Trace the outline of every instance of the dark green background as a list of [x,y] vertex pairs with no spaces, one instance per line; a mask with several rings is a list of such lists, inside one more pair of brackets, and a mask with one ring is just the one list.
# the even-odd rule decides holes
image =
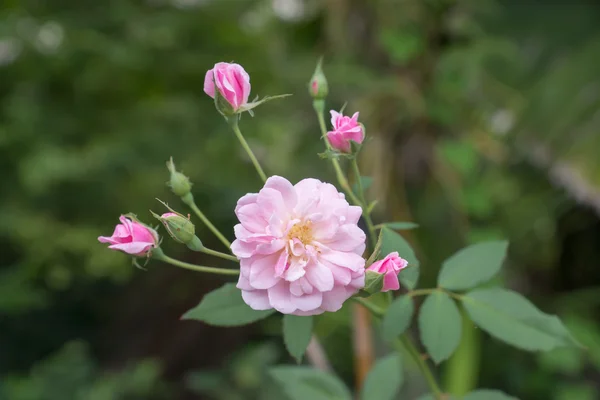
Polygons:
[[[532,354],[517,351],[472,328],[458,354],[439,371],[446,390],[459,393],[476,386],[502,389],[522,399],[593,400],[600,394],[600,219],[600,6],[595,1],[441,0],[3,0],[0,6],[0,394],[0,400],[223,399],[277,398],[262,374],[263,366],[291,361],[282,348],[277,317],[241,330],[212,328],[178,318],[223,280],[151,262],[145,271],[134,268],[126,256],[106,250],[95,238],[111,233],[120,213],[132,212],[151,223],[149,210],[162,211],[156,196],[184,213],[187,209],[167,190],[165,161],[171,156],[194,183],[193,193],[201,207],[228,237],[232,237],[234,203],[242,194],[259,189],[260,182],[242,150],[202,89],[205,71],[218,61],[238,61],[251,74],[252,97],[293,92],[293,97],[265,104],[241,121],[242,130],[268,173],[286,176],[293,182],[308,176],[333,181],[329,163],[316,155],[323,149],[306,86],[318,57],[323,54],[331,91],[329,107],[358,111],[370,137],[360,158],[362,170],[375,178],[368,197],[380,200],[375,220],[411,220],[421,227],[407,234],[422,263],[422,285],[433,285],[440,262],[465,244],[489,238],[508,238],[511,244],[502,279],[507,286],[523,293],[545,311],[559,314],[588,350]],[[347,312],[320,318],[316,327],[341,378],[353,385]],[[221,261],[191,254],[167,239],[164,250],[185,260],[220,265]],[[409,369],[402,398],[411,399],[427,390],[416,372]],[[197,232],[206,244],[220,250],[220,244],[198,223]]]

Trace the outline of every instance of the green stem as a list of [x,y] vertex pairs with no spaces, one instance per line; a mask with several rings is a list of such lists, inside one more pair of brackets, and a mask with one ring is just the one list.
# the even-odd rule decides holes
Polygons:
[[178,267],[199,272],[211,273],[225,275],[239,275],[239,270],[230,270],[218,268],[203,266],[198,265],[184,262],[170,257],[164,254],[164,253],[159,247],[153,250],[152,256],[153,258],[170,264]]
[[352,297],[351,299],[356,302],[360,304],[369,310],[373,315],[377,317],[381,317],[385,314],[385,310],[365,299],[360,297]]
[[[335,172],[337,180],[342,189],[344,190],[351,200],[353,204],[361,206],[361,202],[353,192],[342,170],[338,160],[332,157],[331,161],[334,167]],[[312,103],[316,112],[323,139],[325,142],[327,149],[331,151],[331,147],[326,137],[327,133],[323,112],[324,112],[324,101],[320,100],[316,100]]]
[[440,388],[435,379],[431,370],[408,335],[404,333],[398,340],[402,345],[408,352],[415,362],[425,378],[435,399],[438,400],[443,400],[443,393]]
[[203,247],[200,251],[206,254],[214,256],[233,261],[237,263],[239,261],[237,257],[227,254],[217,251],[209,249],[205,247]]
[[355,176],[359,190],[360,199],[363,210],[363,216],[365,220],[369,233],[369,237],[372,244],[372,249],[376,245],[377,239],[376,229],[375,228],[369,212],[368,211],[368,205],[366,201],[365,194],[361,178],[360,172],[356,158],[352,159],[352,165]]
[[238,115],[231,117],[228,120],[235,134],[239,140],[242,146],[247,153],[259,175],[263,182],[266,182],[267,177],[254,154],[249,145],[246,141],[241,132],[238,125]]
[[414,297],[418,296],[427,295],[431,294],[439,290],[436,288],[431,288],[429,289],[422,289],[412,290],[407,293],[408,296]]
[[229,250],[232,245],[225,237],[208,219],[202,212],[195,203],[193,196],[190,192],[181,198],[183,202],[191,208],[194,212],[202,221],[212,232]]
[[445,293],[451,297],[456,298],[454,299],[461,300],[464,296],[439,287],[438,288],[420,289],[410,291],[406,294],[412,297],[420,296],[424,295],[428,295],[438,291]]
[[[443,394],[436,381],[431,370],[408,335],[404,333],[396,342],[401,344],[408,352],[414,360],[427,382],[436,400],[443,400]],[[353,297],[352,299],[366,308],[376,317],[381,318],[385,313],[385,311],[368,300],[358,297]]]

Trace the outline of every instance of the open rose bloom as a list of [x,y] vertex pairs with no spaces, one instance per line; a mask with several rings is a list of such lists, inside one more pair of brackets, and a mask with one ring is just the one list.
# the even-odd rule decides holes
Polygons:
[[247,194],[238,201],[235,212],[240,222],[235,228],[236,239],[232,245],[233,252],[240,260],[240,276],[237,287],[242,290],[242,297],[249,306],[257,310],[275,309],[284,314],[311,315],[339,310],[345,301],[363,287],[365,278],[363,253],[365,249],[365,234],[357,225],[362,212],[360,207],[349,205],[344,196],[333,185],[313,179],[305,179],[294,185],[282,177],[275,176],[268,179],[263,189],[258,194]]
[[136,221],[134,221],[122,215],[120,218],[121,223],[116,226],[112,236],[108,237],[99,236],[98,240],[102,243],[110,243],[109,249],[118,250],[134,256],[145,256],[158,244],[158,234],[152,229]]
[[240,107],[247,104],[251,88],[249,75],[242,66],[234,63],[227,63],[221,62],[214,65],[214,68],[208,71],[205,76],[204,87],[204,92],[214,99],[215,95],[215,85],[221,96],[232,106],[233,111],[237,111]]

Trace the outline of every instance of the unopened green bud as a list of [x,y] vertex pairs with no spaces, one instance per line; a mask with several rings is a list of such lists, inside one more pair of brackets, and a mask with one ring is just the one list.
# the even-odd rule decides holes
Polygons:
[[170,173],[170,179],[168,185],[174,193],[178,196],[182,197],[190,193],[192,185],[188,177],[177,171],[174,164],[172,157],[167,163],[167,167]]
[[383,286],[384,274],[379,273],[369,270],[365,270],[365,285],[357,294],[357,296],[362,297],[368,297],[374,294],[381,292]]
[[192,245],[195,249],[198,245],[203,246],[199,240],[195,235],[195,228],[192,222],[186,217],[180,214],[173,212],[169,212],[161,215],[153,214],[164,226],[171,237],[178,242],[182,243],[193,249],[190,245]]
[[311,96],[315,99],[321,100],[326,98],[328,94],[328,84],[325,76],[322,69],[322,58],[319,60],[314,73],[310,81],[309,86],[309,92]]

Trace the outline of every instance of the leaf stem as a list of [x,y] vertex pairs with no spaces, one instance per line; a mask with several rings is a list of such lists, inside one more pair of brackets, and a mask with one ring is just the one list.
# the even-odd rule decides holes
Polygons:
[[352,159],[352,165],[359,192],[361,202],[361,206],[363,210],[363,216],[365,220],[368,230],[371,243],[371,247],[374,248],[377,242],[377,236],[375,228],[368,209],[368,205],[366,201],[365,194],[359,169],[358,164],[356,157]]
[[239,262],[238,258],[232,255],[231,255],[217,251],[204,247],[199,251],[206,254],[222,258],[228,260],[236,262],[236,263]]
[[238,121],[239,117],[236,115],[227,119],[234,132],[250,159],[258,173],[263,182],[266,182],[267,177],[254,154],[249,145],[243,136],[239,128]]
[[426,380],[431,391],[433,395],[436,400],[443,400],[443,393],[435,379],[431,370],[419,352],[412,340],[407,334],[402,334],[397,341],[406,349],[413,359],[417,365]]
[[184,262],[165,255],[161,248],[155,248],[152,253],[152,258],[159,260],[178,267],[198,272],[211,273],[215,274],[228,275],[239,275],[239,270],[231,270],[212,267],[203,266]]
[[381,317],[385,314],[385,310],[365,299],[360,297],[352,297],[351,299],[356,302],[360,304],[370,311],[373,315],[377,317]]
[[204,214],[198,207],[195,202],[192,194],[189,193],[181,197],[182,201],[191,208],[194,212],[202,221],[212,232],[229,250],[232,245],[225,237],[208,219]]
[[436,288],[422,289],[412,290],[407,293],[407,295],[413,297],[432,294],[433,293],[439,291],[443,292],[452,297],[458,300],[462,300],[463,296],[463,295],[458,294],[442,288],[438,287]]

